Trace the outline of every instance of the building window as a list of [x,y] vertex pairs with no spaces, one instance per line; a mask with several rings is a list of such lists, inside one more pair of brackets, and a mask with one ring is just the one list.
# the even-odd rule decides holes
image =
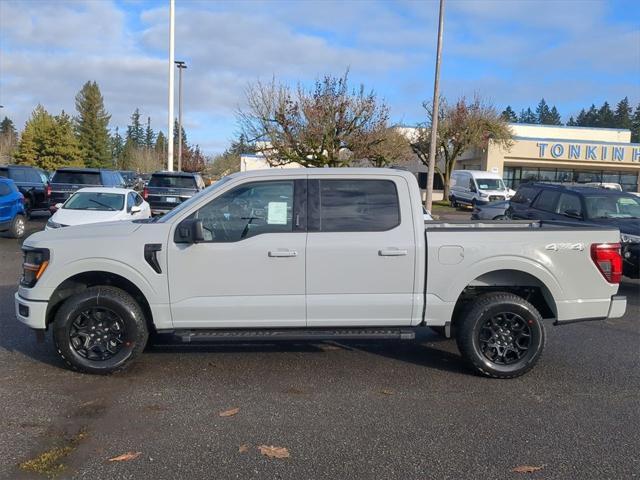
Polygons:
[[619,183],[624,191],[630,191],[634,192],[638,191],[638,174],[619,171],[608,171],[565,169],[547,169],[531,167],[505,167],[503,177],[506,184],[509,188],[516,189],[522,183],[537,181],[547,182],[568,183],[587,183],[592,182],[615,183]]

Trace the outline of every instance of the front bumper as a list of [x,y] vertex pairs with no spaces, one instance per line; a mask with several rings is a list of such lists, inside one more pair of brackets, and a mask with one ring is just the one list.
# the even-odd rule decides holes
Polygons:
[[20,296],[18,292],[16,292],[14,298],[15,312],[17,319],[31,328],[36,329],[46,329],[46,317],[48,302],[40,300],[28,300]]

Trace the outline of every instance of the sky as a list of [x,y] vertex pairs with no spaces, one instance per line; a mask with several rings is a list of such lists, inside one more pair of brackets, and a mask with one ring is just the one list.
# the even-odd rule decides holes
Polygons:
[[[188,139],[209,154],[221,153],[238,134],[237,111],[244,108],[245,89],[251,82],[275,78],[286,83],[309,85],[326,74],[341,75],[349,68],[350,84],[373,90],[389,105],[392,123],[415,124],[425,120],[422,102],[432,98],[437,29],[438,3],[432,0],[259,1],[255,0],[217,1],[176,0],[176,59],[185,61],[183,120]],[[640,1],[608,1],[585,0],[446,0],[441,82],[442,94],[449,99],[478,94],[502,110],[507,104],[517,111],[535,106],[542,97],[559,109],[564,121],[589,104],[616,103],[626,95],[635,107],[640,101]],[[145,119],[150,116],[153,129],[166,131],[167,120],[169,0],[28,0],[22,1],[0,0],[0,97],[0,116],[9,116],[21,130],[36,104],[40,103],[51,113],[75,113],[74,96],[87,80],[98,81],[108,111],[112,116],[109,128],[124,130],[135,107]]]

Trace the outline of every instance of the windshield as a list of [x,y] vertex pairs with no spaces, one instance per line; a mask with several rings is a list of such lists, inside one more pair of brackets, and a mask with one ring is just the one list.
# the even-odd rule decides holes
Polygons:
[[158,223],[163,223],[168,221],[181,212],[186,209],[190,207],[193,203],[198,201],[202,195],[205,195],[221,186],[232,178],[232,176],[225,176],[219,180],[203,190],[199,192],[187,200],[183,202],[178,206],[166,214],[161,217],[156,217]]
[[585,198],[587,217],[592,219],[613,218],[640,218],[640,200],[630,195],[587,195]]
[[476,178],[476,182],[480,190],[506,190],[502,179],[496,179]]
[[148,186],[151,187],[182,188],[194,189],[198,187],[197,186],[195,178],[191,176],[181,176],[159,175],[153,175],[150,180]]
[[67,171],[56,171],[53,176],[52,183],[80,184],[89,185],[101,185],[100,172]]
[[81,210],[104,211],[118,211],[123,209],[124,203],[124,195],[115,193],[87,192],[77,192],[72,196],[70,197],[64,205],[62,209],[69,210]]

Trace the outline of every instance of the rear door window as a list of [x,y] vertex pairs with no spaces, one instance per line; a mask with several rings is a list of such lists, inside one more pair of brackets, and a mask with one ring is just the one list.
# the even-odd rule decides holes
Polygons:
[[197,188],[196,182],[194,176],[185,176],[157,175],[153,175],[150,180],[148,186],[151,187],[178,188],[193,189]]
[[56,171],[52,179],[52,183],[74,184],[95,185],[101,185],[100,172],[68,171]]
[[394,182],[389,180],[320,180],[319,192],[320,196],[319,201],[320,232],[364,232],[385,231],[394,228],[400,224],[400,210],[397,190]]
[[0,183],[0,196],[5,196],[11,194],[12,190],[8,184],[6,183]]
[[580,199],[577,195],[573,194],[566,193],[562,193],[559,199],[557,208],[556,213],[560,214],[564,214],[567,212],[572,212],[578,215],[582,215],[582,208]]
[[28,181],[26,173],[26,169],[20,168],[15,168],[10,171],[10,178],[11,178],[16,182],[26,182]]
[[543,190],[534,202],[533,207],[540,210],[550,212],[555,212],[557,203],[559,196],[559,192],[552,190]]

